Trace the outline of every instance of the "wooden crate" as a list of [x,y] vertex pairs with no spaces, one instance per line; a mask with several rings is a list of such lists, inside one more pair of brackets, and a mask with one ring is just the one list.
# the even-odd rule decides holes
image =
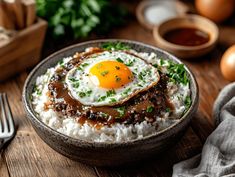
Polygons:
[[37,22],[29,27],[18,32],[17,33],[13,39],[7,44],[2,47],[0,47],[0,81],[2,81],[28,68],[32,67],[39,62],[40,58],[41,51],[43,44],[46,31],[47,27],[47,22],[41,19],[38,19]]

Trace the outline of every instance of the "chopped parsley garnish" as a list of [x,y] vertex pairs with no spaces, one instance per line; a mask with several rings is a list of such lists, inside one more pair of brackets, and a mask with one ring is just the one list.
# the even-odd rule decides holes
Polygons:
[[119,66],[115,66],[116,69],[119,70],[120,70],[120,67]]
[[147,113],[149,113],[153,112],[154,108],[153,106],[148,106],[146,110]]
[[187,111],[191,105],[191,100],[190,96],[186,96],[185,101],[184,99],[184,103],[186,108],[185,110]]
[[135,60],[131,61],[127,62],[129,63],[125,63],[126,66],[133,66],[133,65],[135,61]]
[[58,63],[59,65],[64,66],[64,61],[62,60],[61,59]]
[[77,83],[73,83],[73,87],[75,88],[78,88],[80,84],[78,83],[80,82],[75,82]]
[[92,92],[92,90],[88,90],[86,93],[87,96],[90,96]]
[[160,59],[160,64],[161,66],[166,63],[165,62],[163,59],[162,59]]
[[171,110],[171,109],[167,107],[166,110],[166,112],[170,112]]
[[108,118],[110,116],[108,114],[101,112],[100,111],[100,115],[105,118]]
[[105,43],[100,47],[106,50],[129,50],[130,48],[130,46],[125,44],[121,42],[109,42]]
[[119,115],[119,117],[117,118],[119,118],[125,115],[125,109],[127,109],[123,106],[115,109],[118,111]]
[[121,63],[125,63],[124,62],[121,58],[118,58],[115,60]]
[[115,90],[109,90],[107,91],[106,92],[106,96],[108,97],[112,96],[116,94]]
[[141,71],[138,76],[139,79],[141,80],[145,79],[143,77],[143,73]]
[[82,68],[81,67],[77,67],[77,70],[82,70]]
[[186,85],[190,82],[189,81],[186,70],[185,69],[184,64],[178,64],[171,61],[169,61],[169,66],[167,66],[167,71],[168,69],[167,75],[170,79],[172,82],[181,83],[184,85]]
[[82,98],[86,96],[86,93],[84,92],[79,92],[79,96]]
[[116,82],[122,81],[121,80],[121,78],[120,77],[116,75],[115,78]]
[[71,77],[68,79],[72,82],[78,82],[80,80],[75,79],[77,78]]
[[131,88],[126,89],[123,93],[125,95],[127,95],[131,90]]
[[88,66],[90,64],[86,63],[81,64],[82,67]]
[[108,71],[104,71],[100,73],[102,74],[100,75],[104,76],[108,74],[110,72]]
[[108,97],[104,96],[100,96],[102,97],[99,97],[97,101],[99,102],[103,101]]
[[110,98],[109,104],[110,103],[114,103],[118,101],[114,98]]
[[40,96],[42,94],[42,90],[39,89],[36,85],[36,83],[33,90],[33,92],[37,92],[35,93]]

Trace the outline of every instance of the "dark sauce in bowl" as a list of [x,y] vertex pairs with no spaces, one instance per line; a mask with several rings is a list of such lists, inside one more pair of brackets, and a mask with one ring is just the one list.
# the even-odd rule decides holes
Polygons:
[[190,27],[183,27],[181,28],[177,28],[169,31],[164,34],[163,37],[166,40],[171,43],[184,46],[198,46],[204,44],[208,42],[210,38],[209,34],[199,29]]

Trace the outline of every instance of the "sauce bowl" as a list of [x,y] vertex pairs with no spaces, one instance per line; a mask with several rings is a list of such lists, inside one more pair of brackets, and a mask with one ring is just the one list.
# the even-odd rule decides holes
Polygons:
[[[158,26],[154,26],[153,32],[154,38],[158,47],[163,49],[171,53],[180,58],[187,59],[191,58],[195,58],[206,54],[212,50],[215,46],[218,40],[219,35],[219,31],[218,28],[215,23],[204,17],[197,15],[186,15],[184,16],[178,17],[170,19],[162,23]],[[182,28],[195,28],[200,30],[208,34],[209,36],[209,41],[201,45],[193,46],[188,46],[178,45],[167,41],[163,36],[168,32],[175,29]]]
[[152,134],[143,138],[124,142],[118,142],[102,143],[80,140],[65,135],[49,127],[40,120],[34,110],[32,105],[31,96],[36,78],[45,73],[48,68],[55,66],[57,62],[61,60],[61,58],[67,57],[72,55],[76,52],[84,51],[85,48],[99,46],[106,42],[121,42],[140,52],[152,52],[157,53],[158,57],[173,61],[177,63],[182,63],[181,61],[172,55],[160,49],[138,42],[136,42],[127,40],[112,39],[108,40],[99,40],[81,43],[63,49],[49,56],[36,66],[29,75],[25,83],[23,90],[23,96],[22,96],[24,108],[27,114],[27,116],[36,132],[41,138],[44,141],[52,148],[56,151],[70,158],[87,164],[99,166],[113,166],[134,163],[152,156],[166,150],[174,144],[179,141],[180,138],[186,130],[193,115],[196,111],[198,107],[199,92],[197,83],[191,71],[186,67],[185,67],[190,80],[191,99],[192,103],[188,111],[180,118],[178,122],[161,131]]

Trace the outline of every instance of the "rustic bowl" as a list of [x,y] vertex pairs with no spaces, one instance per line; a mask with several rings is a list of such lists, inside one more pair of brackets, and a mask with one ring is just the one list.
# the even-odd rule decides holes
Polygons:
[[141,43],[132,41],[111,39],[112,40],[100,40],[81,43],[68,47],[53,54],[45,59],[35,67],[26,80],[23,90],[23,104],[28,117],[37,134],[51,147],[58,152],[72,159],[80,161],[89,164],[99,166],[113,166],[136,162],[137,162],[165,150],[173,144],[176,143],[183,134],[188,126],[191,119],[198,107],[198,87],[195,79],[191,71],[186,67],[187,72],[190,78],[190,83],[192,104],[188,111],[178,122],[167,128],[161,131],[140,139],[125,142],[111,143],[99,143],[72,138],[56,131],[48,126],[38,119],[33,107],[30,99],[37,76],[44,74],[48,68],[55,66],[58,61],[62,58],[70,56],[77,52],[84,51],[85,48],[93,46],[99,46],[105,42],[115,42],[119,41],[129,45],[134,49],[140,52],[155,52],[160,58],[164,58],[178,63],[182,63],[180,60],[164,51],[154,47]]
[[[218,28],[215,23],[208,19],[204,17],[197,15],[185,15],[187,16],[178,17],[170,19],[162,23],[158,26],[154,26],[153,32],[154,38],[158,47],[163,49],[171,53],[180,58],[189,59],[189,58],[193,58],[201,56],[211,51],[215,46],[218,40],[219,34],[219,32]],[[204,44],[196,46],[185,46],[174,44],[169,42],[163,38],[163,35],[167,32],[174,29],[180,28],[181,27],[192,27],[197,28],[209,34],[210,38],[208,42]]]

